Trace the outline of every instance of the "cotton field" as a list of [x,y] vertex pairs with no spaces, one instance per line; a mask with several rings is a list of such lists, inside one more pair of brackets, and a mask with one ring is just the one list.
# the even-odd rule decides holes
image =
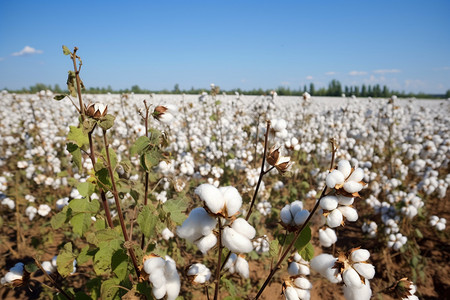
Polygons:
[[83,95],[83,110],[77,97],[66,97],[57,102],[50,90],[33,95],[1,93],[0,154],[0,236],[1,296],[7,298],[74,299],[78,297],[113,299],[130,296],[152,299],[191,299],[195,297],[223,299],[441,299],[449,290],[449,233],[446,223],[449,216],[450,100],[388,99],[341,97],[282,97],[275,94],[256,96],[220,94],[213,85],[211,90],[199,95],[141,95],[133,94]]

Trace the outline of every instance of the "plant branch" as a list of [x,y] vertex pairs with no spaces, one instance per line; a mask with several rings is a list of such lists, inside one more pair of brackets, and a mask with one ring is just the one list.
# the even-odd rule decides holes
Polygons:
[[[82,99],[81,88],[81,81],[79,76],[79,72],[80,72],[77,68],[76,60],[77,58],[76,53],[78,49],[77,47],[74,47],[74,50],[72,55],[71,56],[73,63],[75,74],[76,78],[77,90],[79,101],[81,115],[83,122],[84,120],[85,113],[84,111],[84,107]],[[81,65],[80,63],[80,67],[81,69]]]
[[[103,130],[103,137],[105,148],[106,155],[107,159],[107,166],[111,180],[112,187],[112,191],[114,198],[118,215],[119,217],[121,227],[125,242],[130,242],[129,236],[128,236],[121,208],[117,189],[111,164],[109,150],[109,146],[106,135],[106,130]],[[140,274],[136,256],[132,247],[127,247],[135,269],[137,275],[139,278]]]
[[70,300],[73,300],[74,298],[74,297],[65,292],[59,285],[44,269],[40,263],[35,257],[34,260],[36,265],[50,281],[55,288],[65,297]]
[[222,231],[222,226],[221,221],[219,216],[218,218],[219,230],[218,237],[219,243],[218,256],[218,260],[216,269],[215,280],[215,289],[214,300],[217,300],[219,295],[220,277],[220,272],[222,268],[221,266],[222,262],[221,260],[222,258],[222,243],[221,239]]

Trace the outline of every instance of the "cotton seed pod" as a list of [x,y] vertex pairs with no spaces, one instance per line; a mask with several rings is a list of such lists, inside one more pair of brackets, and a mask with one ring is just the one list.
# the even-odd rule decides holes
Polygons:
[[308,279],[301,277],[299,277],[294,280],[294,282],[295,286],[302,289],[307,290],[312,289],[312,285]]
[[163,258],[155,256],[145,260],[143,264],[143,268],[146,273],[149,274],[154,270],[156,269],[160,269],[164,268],[165,264],[165,260]]
[[197,246],[202,253],[205,254],[212,248],[216,245],[217,241],[217,238],[214,233],[210,233],[210,234],[205,236],[198,241],[196,243]]
[[345,180],[345,178],[341,171],[335,170],[334,170],[328,174],[326,178],[326,184],[329,188],[333,188],[337,185],[343,184]]
[[285,205],[280,212],[280,216],[283,223],[287,225],[291,223],[293,218],[290,211],[290,207],[289,205]]
[[352,181],[348,181],[344,183],[343,188],[347,193],[351,194],[359,192],[363,188],[363,184],[362,184],[358,182]]
[[196,188],[195,192],[206,205],[211,212],[211,213],[215,214],[219,213],[222,209],[225,203],[225,200],[220,190],[214,186],[210,184],[202,184]]
[[341,195],[337,194],[339,195],[336,195],[337,199],[338,199],[338,203],[341,205],[346,205],[344,206],[352,205],[354,201],[354,197],[348,197]]
[[338,168],[337,168],[344,176],[344,178],[347,178],[350,174],[352,169],[349,161],[347,160],[340,160],[338,164]]
[[353,288],[358,289],[363,285],[363,283],[360,276],[356,271],[356,270],[352,268],[348,268],[343,272],[342,277],[345,284],[345,285],[353,289]]
[[374,277],[375,273],[375,268],[372,264],[362,263],[356,263],[351,266],[359,273],[359,274],[367,279],[371,279]]
[[245,278],[249,278],[249,266],[248,262],[243,258],[244,257],[238,256],[235,263],[235,269],[238,274],[240,274],[241,277]]
[[329,227],[334,228],[340,226],[343,220],[343,216],[341,212],[337,209],[335,209],[328,214],[326,218],[326,222]]
[[308,218],[310,213],[309,212],[308,210],[303,210],[299,211],[295,214],[294,221],[296,225],[300,225],[304,224],[307,219]]
[[290,211],[292,216],[295,216],[299,211],[303,210],[303,205],[302,201],[296,200],[290,204]]
[[364,170],[362,168],[358,168],[354,170],[350,176],[347,181],[351,181],[358,182],[362,181],[364,177]]
[[231,228],[232,228],[237,232],[241,234],[249,239],[253,239],[255,237],[256,233],[256,231],[254,227],[249,224],[246,220],[242,218],[238,218],[232,223]]
[[93,118],[98,119],[106,115],[107,113],[107,105],[105,105],[101,103],[90,103],[87,107],[85,104],[85,110],[84,110],[86,115]]
[[350,257],[353,262],[363,262],[368,260],[370,256],[370,252],[368,250],[364,249],[358,249],[351,252],[351,256]]
[[372,292],[371,290],[369,281],[366,279],[364,284],[359,289],[351,288],[345,285],[344,284],[343,289],[344,295],[346,300],[370,300],[372,296]]
[[348,206],[342,206],[338,207],[338,209],[347,220],[351,222],[355,222],[358,218],[358,214],[356,210],[356,209],[353,208]]
[[299,300],[299,298],[295,288],[291,286],[288,286],[284,291],[284,293],[286,300]]
[[165,296],[166,292],[166,285],[162,285],[161,287],[157,288],[152,288],[152,292],[155,298],[157,299],[161,299]]
[[233,187],[229,186],[225,187],[220,187],[219,189],[222,194],[224,199],[225,199],[227,216],[232,216],[238,212],[242,205],[242,198],[237,189]]
[[321,229],[319,229],[319,240],[320,244],[324,247],[329,247],[334,244],[337,240],[337,237],[335,231],[332,229],[327,227],[325,230]]
[[250,240],[245,236],[237,232],[232,228],[228,227],[223,228],[222,241],[223,245],[231,251],[237,253],[247,253],[252,251],[253,250],[253,246]]
[[338,198],[335,196],[324,196],[320,201],[320,207],[324,209],[324,210],[328,210],[330,211],[336,209],[338,205]]

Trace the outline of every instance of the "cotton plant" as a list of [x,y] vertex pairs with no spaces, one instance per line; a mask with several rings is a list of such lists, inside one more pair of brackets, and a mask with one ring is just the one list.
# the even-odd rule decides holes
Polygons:
[[154,255],[150,255],[143,258],[143,268],[144,272],[148,275],[148,279],[152,285],[152,293],[156,299],[162,299],[165,295],[167,300],[175,300],[178,296],[180,291],[181,285],[180,278],[177,270],[175,261],[171,257],[167,256],[164,258]]

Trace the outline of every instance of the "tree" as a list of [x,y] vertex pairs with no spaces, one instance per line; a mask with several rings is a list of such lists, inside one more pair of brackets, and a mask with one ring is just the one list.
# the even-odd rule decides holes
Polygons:
[[174,86],[173,91],[173,93],[179,94],[180,92],[179,84],[177,82]]
[[331,96],[341,96],[342,94],[342,87],[340,82],[334,79],[329,83],[328,90],[328,95]]
[[315,95],[315,88],[313,83],[311,81],[309,88],[309,94],[311,95]]
[[361,88],[361,95],[362,97],[366,97],[368,96],[367,91],[366,85],[364,83]]

